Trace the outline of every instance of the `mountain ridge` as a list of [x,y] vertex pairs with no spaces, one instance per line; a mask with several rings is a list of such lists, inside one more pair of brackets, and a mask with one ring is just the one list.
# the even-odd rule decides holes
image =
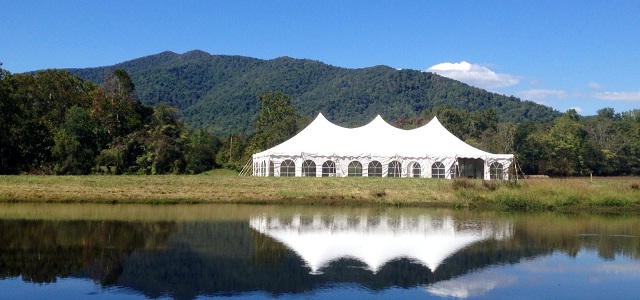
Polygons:
[[142,103],[152,105],[162,103],[177,107],[185,122],[194,127],[207,129],[218,135],[245,133],[250,134],[254,129],[254,125],[260,106],[257,94],[275,91],[281,91],[291,96],[293,104],[301,115],[313,118],[320,111],[331,121],[342,126],[353,127],[363,125],[378,114],[391,121],[404,116],[413,117],[419,115],[423,110],[445,105],[470,111],[493,109],[502,121],[521,122],[526,120],[539,121],[550,121],[561,114],[549,107],[513,97],[493,93],[432,73],[406,69],[399,70],[383,65],[354,69],[333,66],[316,60],[291,58],[284,56],[266,60],[236,55],[213,55],[201,50],[192,50],[182,54],[166,51],[108,66],[89,68],[67,69],[70,73],[100,84],[107,73],[119,68],[127,71],[136,87],[137,94]]

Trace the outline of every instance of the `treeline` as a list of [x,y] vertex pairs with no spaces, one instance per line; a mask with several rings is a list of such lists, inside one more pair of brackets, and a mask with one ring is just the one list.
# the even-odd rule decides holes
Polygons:
[[[257,119],[250,119],[257,129],[253,133],[216,136],[209,130],[191,128],[182,122],[176,109],[162,104],[151,107],[142,104],[136,96],[136,89],[128,73],[121,69],[106,73],[100,86],[61,70],[42,71],[33,75],[13,74],[0,69],[0,174],[82,174],[97,173],[120,174],[196,174],[219,167],[241,170],[252,154],[284,141],[306,126],[311,120],[308,114],[299,115],[294,107],[296,103],[286,93],[278,92],[253,96],[253,100],[260,109]],[[617,113],[611,108],[600,109],[597,116],[583,117],[572,109],[557,118],[546,121],[505,121],[493,108],[468,110],[445,105],[431,108],[425,108],[412,115],[405,115],[390,121],[400,128],[411,129],[425,124],[435,116],[455,135],[475,147],[494,153],[515,153],[520,170],[526,174],[546,174],[554,176],[597,175],[603,176],[640,175],[640,110]]]
[[215,165],[214,157],[222,143],[217,138],[204,130],[188,128],[179,118],[176,109],[163,105],[152,107],[143,105],[136,97],[135,86],[125,71],[119,69],[107,74],[101,86],[72,75],[65,71],[55,70],[42,71],[34,75],[12,74],[0,68],[0,174],[78,174],[101,173],[124,174],[167,174],[198,173],[212,169]]
[[472,111],[443,106],[432,109],[424,110],[419,117],[402,117],[395,121],[396,126],[408,129],[423,125],[436,116],[449,131],[469,144],[492,153],[514,153],[519,167],[524,174],[545,174],[553,176],[575,176],[592,174],[603,176],[640,175],[640,109],[616,114],[613,108],[604,108],[599,110],[596,116],[582,117],[574,110],[569,110],[559,117],[551,121],[543,122],[526,121],[519,123],[501,122],[493,109]]

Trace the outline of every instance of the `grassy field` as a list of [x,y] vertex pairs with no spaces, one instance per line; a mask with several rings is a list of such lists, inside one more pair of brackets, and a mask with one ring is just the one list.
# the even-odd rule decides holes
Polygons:
[[239,177],[233,172],[217,171],[202,175],[166,176],[0,176],[0,202],[59,203],[127,203],[150,204],[203,203],[336,205],[358,206],[363,205],[421,206],[438,207],[542,211],[547,210],[570,211],[625,212],[640,213],[640,177],[595,178],[591,182],[589,178],[552,179],[534,179],[506,182],[462,179],[450,180],[439,179],[389,178],[285,178]]

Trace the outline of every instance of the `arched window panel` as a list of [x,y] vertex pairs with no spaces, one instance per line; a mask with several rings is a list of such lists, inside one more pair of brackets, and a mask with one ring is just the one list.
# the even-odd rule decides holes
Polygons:
[[273,161],[270,161],[269,164],[269,174],[267,175],[271,176],[275,176],[275,165]]
[[393,161],[389,163],[388,168],[388,177],[401,177],[402,164],[400,162],[396,161]]
[[322,177],[332,177],[336,176],[336,167],[335,162],[328,160],[330,161],[325,161],[322,166]]
[[316,175],[316,163],[311,160],[307,160],[303,162],[302,167],[302,176],[305,177],[315,177]]
[[418,162],[414,162],[411,167],[411,176],[414,177],[421,177],[421,166]]
[[361,177],[362,175],[362,164],[359,162],[357,161],[353,161],[349,163],[348,168],[348,177]]
[[446,178],[446,170],[444,164],[441,162],[436,162],[431,165],[432,172],[432,178]]
[[295,164],[292,159],[291,161],[289,159],[282,162],[280,168],[280,176],[283,177],[294,177],[295,175]]
[[368,165],[368,177],[382,177],[382,164],[378,161],[371,161]]
[[495,180],[500,180],[504,179],[504,169],[503,165],[497,162],[495,162],[490,165],[490,179]]
[[266,176],[266,162],[264,161],[263,160],[260,164],[260,172],[259,176]]

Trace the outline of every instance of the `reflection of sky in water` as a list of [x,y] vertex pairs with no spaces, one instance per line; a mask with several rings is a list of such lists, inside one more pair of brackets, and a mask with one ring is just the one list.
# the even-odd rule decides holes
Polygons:
[[640,295],[640,261],[619,257],[614,261],[603,261],[595,251],[584,251],[579,252],[575,258],[559,253],[535,259],[526,260],[514,265],[507,265],[490,268],[426,286],[426,291],[432,295],[457,298],[508,298],[529,299],[555,298],[560,299],[626,299],[631,295]]
[[498,273],[493,269],[484,271],[473,273],[449,280],[435,283],[426,287],[426,290],[430,293],[437,296],[461,298],[466,298],[478,296],[494,289],[507,287],[517,283],[517,279],[515,276]]
[[[89,299],[96,300],[107,299],[111,300],[116,298],[124,300],[149,299],[145,296],[131,290],[117,287],[103,288],[96,284],[92,280],[79,278],[58,278],[55,283],[47,284],[35,284],[23,281],[19,276],[15,278],[0,280],[0,299],[22,299],[20,300],[39,299],[63,300],[72,299]],[[159,300],[166,299],[172,299],[168,297],[162,298],[154,298]]]

